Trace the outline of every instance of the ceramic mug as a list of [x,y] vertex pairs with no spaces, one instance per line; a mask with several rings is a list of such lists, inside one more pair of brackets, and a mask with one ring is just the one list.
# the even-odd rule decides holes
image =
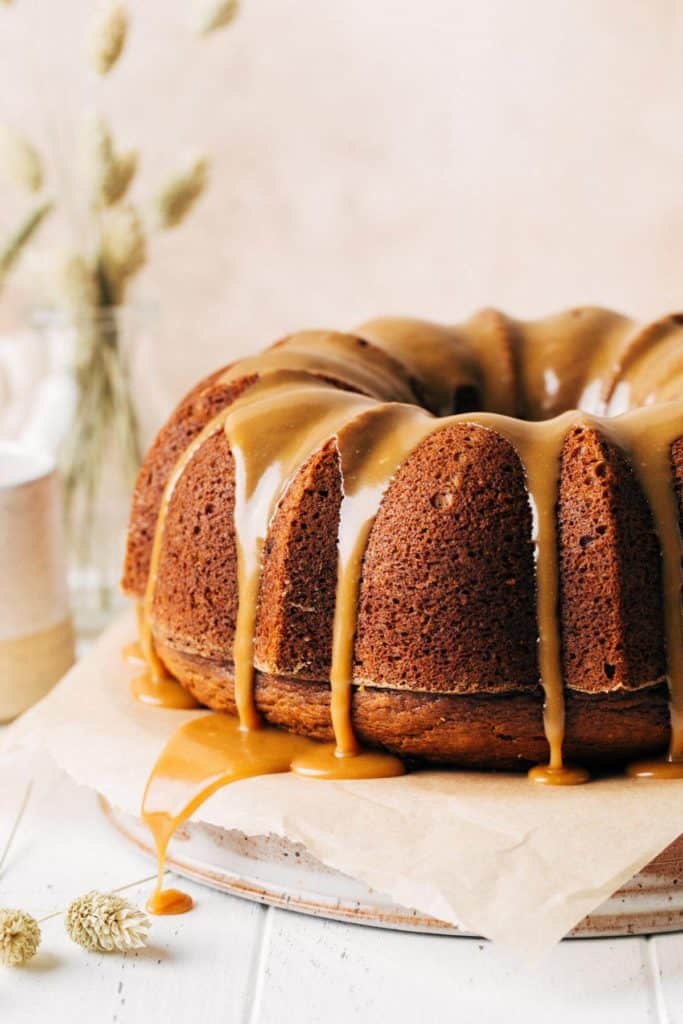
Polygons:
[[44,696],[74,661],[74,636],[68,608],[62,505],[56,467],[51,456],[14,442],[0,442],[0,723],[11,720]]

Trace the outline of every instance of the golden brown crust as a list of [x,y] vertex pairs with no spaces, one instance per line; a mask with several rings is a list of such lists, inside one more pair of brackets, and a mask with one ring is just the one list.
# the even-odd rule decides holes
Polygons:
[[144,595],[148,575],[155,528],[164,489],[173,468],[184,451],[210,420],[235,400],[255,378],[243,378],[224,384],[219,379],[226,369],[222,368],[200,382],[185,397],[159,432],[142,465],[133,491],[122,587],[129,596],[140,598]]
[[625,456],[593,429],[577,426],[567,437],[562,449],[559,512],[561,611],[561,632],[563,640],[563,674],[566,687],[592,693],[649,686],[654,680],[664,681],[666,668],[659,549],[648,504]]
[[[522,770],[547,758],[548,748],[544,737],[541,694],[509,694],[494,696],[463,694],[441,695],[365,687],[354,690],[352,719],[359,738],[368,745],[384,747],[402,756],[470,768],[491,768],[499,770]],[[630,693],[588,694],[568,693],[565,752],[568,760],[610,765],[659,753],[665,749],[669,738],[668,695],[664,685]],[[329,687],[324,684],[304,682],[259,672],[256,678],[255,695],[257,707],[268,722],[319,740],[333,740],[329,705]],[[188,655],[161,644],[158,650],[169,669],[201,703],[218,711],[235,713],[232,666]]]
[[337,571],[337,535],[341,497],[341,478],[338,453],[335,442],[330,442],[305,464],[290,485],[272,521],[264,549],[254,647],[254,663],[268,672],[315,680],[328,677],[330,671]]
[[679,518],[682,535],[683,533],[683,436],[672,445],[671,456],[674,485],[676,495],[679,509]]
[[400,689],[456,693],[537,691],[538,679],[531,516],[522,466],[511,445],[491,429],[459,423],[437,431],[420,444],[399,470],[383,501],[369,537],[363,568],[355,649],[354,679],[356,683]]
[[234,528],[234,463],[224,432],[219,430],[199,447],[175,487],[167,516],[161,547],[152,609],[156,633],[183,649],[208,658],[222,658],[232,650],[237,612],[237,558]]

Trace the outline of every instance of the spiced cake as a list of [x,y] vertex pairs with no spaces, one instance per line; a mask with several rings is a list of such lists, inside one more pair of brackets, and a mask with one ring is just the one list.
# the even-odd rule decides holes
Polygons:
[[683,521],[683,315],[668,316],[645,327],[606,309],[581,308],[527,323],[488,309],[453,327],[406,319],[376,319],[348,333],[306,331],[216,372],[192,388],[158,434],[141,468],[133,496],[123,588],[139,604],[143,646],[158,672],[170,673],[203,706],[235,715],[251,729],[263,721],[319,740],[336,740],[340,754],[352,754],[357,742],[412,758],[471,768],[522,768],[554,758],[613,764],[664,752],[683,757],[683,650],[681,616],[681,532]]

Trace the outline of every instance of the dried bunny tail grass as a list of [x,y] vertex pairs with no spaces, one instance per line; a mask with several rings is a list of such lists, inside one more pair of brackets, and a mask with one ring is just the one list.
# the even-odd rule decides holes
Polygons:
[[55,277],[55,287],[57,300],[70,312],[78,313],[95,309],[99,305],[100,294],[95,271],[88,261],[79,254],[74,253],[62,259],[58,265]]
[[6,966],[15,967],[24,965],[32,959],[38,950],[41,940],[41,932],[38,922],[29,914],[21,910],[5,908],[0,908],[0,963]]
[[117,154],[110,131],[102,118],[95,115],[87,127],[86,138],[94,201],[97,206],[108,207],[119,201],[125,195],[137,169],[138,156],[136,151],[130,151],[121,155]]
[[25,247],[52,209],[52,202],[46,202],[34,209],[24,218],[16,229],[0,248],[0,285],[20,256]]
[[146,260],[146,243],[141,223],[138,214],[132,206],[124,206],[112,209],[103,217],[99,260],[100,268],[108,295],[109,304],[120,304],[123,300],[127,283],[142,267]]
[[40,158],[35,148],[26,138],[5,124],[0,129],[0,160],[8,177],[15,184],[31,192],[38,192],[43,184],[43,170]]
[[239,12],[239,0],[204,0],[198,4],[197,30],[202,34],[208,34],[231,23]]
[[156,199],[156,217],[159,224],[164,228],[171,228],[180,224],[206,188],[209,164],[206,158],[201,157],[194,160],[188,167],[171,178],[161,189]]
[[95,952],[122,952],[142,948],[146,945],[150,924],[150,918],[119,895],[101,893],[94,891],[76,899],[68,907],[65,918],[66,930],[73,941],[88,950]]
[[91,61],[96,71],[102,75],[107,74],[117,62],[124,47],[129,27],[128,16],[125,8],[122,4],[114,2],[106,5],[101,11],[94,24],[89,47]]
[[130,150],[118,156],[118,173],[119,191],[116,199],[122,198],[126,192],[137,170],[138,164],[138,152],[135,150]]

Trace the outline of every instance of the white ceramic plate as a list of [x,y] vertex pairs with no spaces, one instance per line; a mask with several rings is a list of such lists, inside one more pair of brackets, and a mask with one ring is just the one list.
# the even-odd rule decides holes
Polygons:
[[[168,866],[180,875],[222,891],[270,905],[316,916],[371,926],[443,935],[465,935],[469,933],[400,905],[357,880],[326,867],[303,847],[276,836],[248,837],[237,831],[228,831],[198,822],[189,822],[179,830],[169,846]],[[647,934],[683,930],[683,841],[682,837],[571,932],[571,937],[590,937]],[[124,814],[101,800],[104,812],[119,832],[149,855],[154,856],[151,838],[145,825],[138,819]]]

